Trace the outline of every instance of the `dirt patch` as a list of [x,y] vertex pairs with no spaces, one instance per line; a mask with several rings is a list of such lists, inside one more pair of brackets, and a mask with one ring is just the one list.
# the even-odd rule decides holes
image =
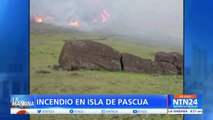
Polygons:
[[37,70],[36,73],[41,74],[47,74],[52,73],[50,71],[46,70]]

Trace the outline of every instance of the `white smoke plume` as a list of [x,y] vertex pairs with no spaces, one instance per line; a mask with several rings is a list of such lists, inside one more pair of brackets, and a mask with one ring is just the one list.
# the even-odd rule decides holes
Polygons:
[[59,26],[64,27],[77,27],[77,29],[87,31],[94,31],[101,30],[108,31],[119,34],[138,36],[145,39],[164,41],[175,41],[175,44],[183,44],[183,0],[30,0],[30,14],[32,21],[36,17],[42,17],[42,22]]

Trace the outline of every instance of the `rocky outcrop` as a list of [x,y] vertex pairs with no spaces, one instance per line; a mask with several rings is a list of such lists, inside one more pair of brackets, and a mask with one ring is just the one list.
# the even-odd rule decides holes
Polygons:
[[97,69],[95,70],[103,69],[111,71],[116,71],[121,70],[120,60],[121,54],[117,51],[110,47],[101,43],[85,40],[75,40],[71,41],[65,41],[65,43],[62,49],[61,54],[59,59],[59,63],[62,68],[63,66],[63,69],[71,70],[84,69]]

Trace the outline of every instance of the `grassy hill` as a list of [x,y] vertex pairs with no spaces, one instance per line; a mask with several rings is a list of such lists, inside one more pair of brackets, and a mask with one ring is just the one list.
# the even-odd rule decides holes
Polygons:
[[[182,52],[182,50],[175,48],[165,47],[141,43],[133,42],[128,41],[126,37],[122,36],[115,36],[107,37],[107,39],[97,39],[103,36],[108,36],[102,32],[82,32],[75,30],[61,28],[45,24],[39,24],[31,23],[30,36],[30,90],[31,94],[169,94],[182,93],[183,89],[183,77],[175,75],[153,75],[137,73],[118,72],[100,71],[91,70],[71,71],[56,71],[52,69],[52,65],[58,64],[58,59],[65,40],[80,39],[96,39],[96,41],[109,45],[115,49],[121,52],[127,52],[144,58],[153,59],[155,52],[163,51],[167,52],[171,51],[175,51]],[[109,120],[113,119],[124,120],[122,119],[129,120],[174,120],[172,119],[179,120],[183,119],[181,115],[31,115],[31,120],[38,120],[42,119],[49,120],[53,120],[64,119],[69,120],[73,119],[86,120],[95,120],[104,119]]]

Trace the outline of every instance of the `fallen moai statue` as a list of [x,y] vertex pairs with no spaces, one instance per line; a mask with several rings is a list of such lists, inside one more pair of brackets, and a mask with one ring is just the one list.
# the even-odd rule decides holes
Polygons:
[[180,76],[183,72],[183,57],[184,56],[179,53],[173,52],[169,53],[159,52],[155,54],[155,58],[154,61],[153,61],[149,59],[144,59],[134,55],[127,53],[121,53],[106,45],[98,42],[96,42],[89,40],[73,40],[69,41],[65,41],[65,43],[62,49],[59,59],[59,66],[55,66],[55,68],[59,68],[65,70],[91,69],[94,70],[102,70],[100,69],[111,71],[117,71],[136,72],[140,73],[157,74],[180,74]]

